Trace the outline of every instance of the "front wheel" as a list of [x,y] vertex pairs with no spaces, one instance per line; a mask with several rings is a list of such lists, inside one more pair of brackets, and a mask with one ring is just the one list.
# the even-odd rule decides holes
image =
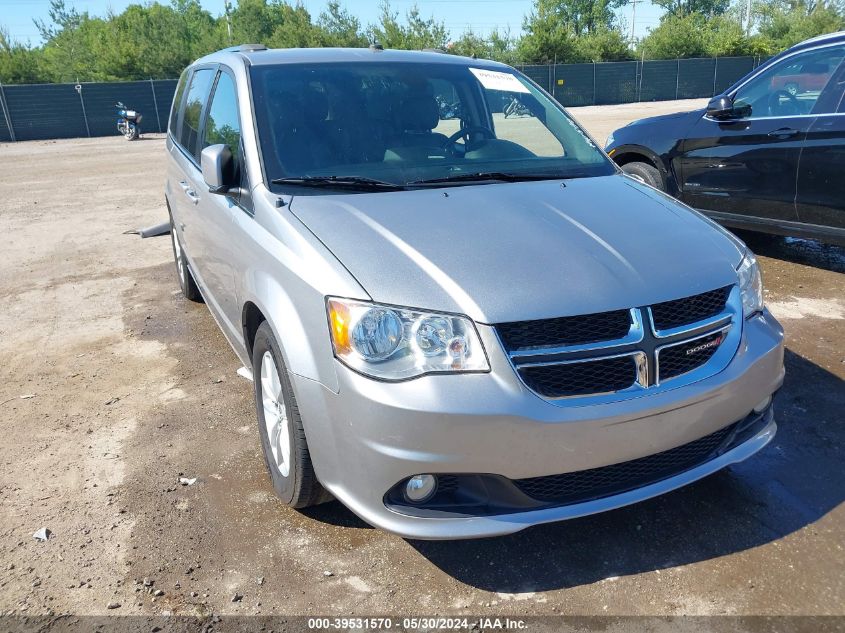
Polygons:
[[627,174],[648,185],[660,190],[664,190],[662,178],[659,171],[653,166],[644,162],[630,162],[620,168]]
[[295,508],[303,508],[327,501],[332,498],[323,488],[317,479],[313,468],[302,422],[291,384],[279,348],[269,324],[265,321],[258,327],[253,348],[253,378],[259,433],[266,465],[269,472],[274,490],[284,503]]

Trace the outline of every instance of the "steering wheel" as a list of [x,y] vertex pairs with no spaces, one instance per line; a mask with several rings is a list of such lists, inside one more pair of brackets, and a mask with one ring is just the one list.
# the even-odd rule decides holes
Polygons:
[[[768,102],[769,113],[772,115],[796,115],[801,114],[801,106],[796,96],[784,89],[780,89],[773,92],[769,95]],[[783,97],[787,101],[782,101]]]
[[477,133],[481,134],[487,139],[495,139],[495,133],[487,127],[475,125],[462,128],[448,138],[444,145],[446,152],[452,156],[462,155],[457,151],[461,146],[456,143],[463,138],[463,154],[467,153],[470,135]]

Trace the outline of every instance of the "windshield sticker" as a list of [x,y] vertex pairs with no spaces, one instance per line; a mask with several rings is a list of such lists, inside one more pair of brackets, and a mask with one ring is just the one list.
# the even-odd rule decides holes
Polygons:
[[516,76],[508,73],[494,71],[475,68],[469,68],[485,89],[511,92],[530,93],[527,87],[522,84]]

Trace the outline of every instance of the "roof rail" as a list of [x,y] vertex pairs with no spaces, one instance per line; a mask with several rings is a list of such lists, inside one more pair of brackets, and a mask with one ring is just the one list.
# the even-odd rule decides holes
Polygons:
[[239,46],[235,47],[235,50],[239,52],[246,52],[263,51],[268,50],[266,45],[260,44],[244,44]]

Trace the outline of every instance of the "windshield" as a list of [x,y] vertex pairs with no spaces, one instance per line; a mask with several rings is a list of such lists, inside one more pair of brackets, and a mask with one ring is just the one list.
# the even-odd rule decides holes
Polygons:
[[466,183],[477,173],[480,180],[532,178],[570,178],[614,174],[615,167],[560,108],[516,71],[449,64],[346,62],[251,67],[252,89],[264,164],[268,179],[279,181],[274,188],[296,185],[381,185],[382,189],[419,185],[428,181]]

